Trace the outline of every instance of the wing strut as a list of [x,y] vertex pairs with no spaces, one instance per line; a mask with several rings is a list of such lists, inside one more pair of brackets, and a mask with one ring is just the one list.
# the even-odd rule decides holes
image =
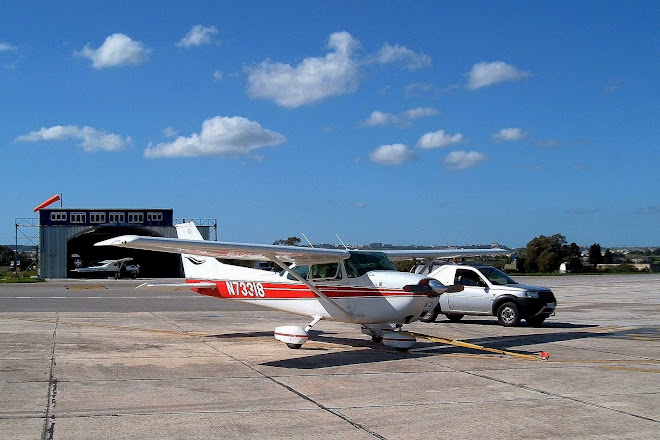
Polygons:
[[287,265],[280,261],[277,257],[273,256],[269,256],[275,263],[292,276],[299,281],[305,285],[313,292],[322,299],[335,310],[342,314],[346,318],[351,322],[355,320],[355,316],[354,316],[349,313],[326,295],[319,290],[316,286],[307,280],[303,278],[297,273],[290,269]]

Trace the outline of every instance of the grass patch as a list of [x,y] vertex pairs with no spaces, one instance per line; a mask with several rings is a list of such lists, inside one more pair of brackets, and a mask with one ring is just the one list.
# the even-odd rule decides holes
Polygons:
[[0,273],[0,283],[34,283],[43,282],[44,279],[37,277],[37,273],[36,270],[32,270],[23,272],[14,273],[14,272],[10,270]]

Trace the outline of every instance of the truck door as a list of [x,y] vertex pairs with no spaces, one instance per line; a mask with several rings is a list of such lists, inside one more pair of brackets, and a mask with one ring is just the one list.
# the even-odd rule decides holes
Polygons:
[[453,311],[490,314],[491,297],[487,283],[475,270],[469,269],[456,269],[455,284],[464,286],[464,291],[448,294],[446,293],[450,310]]

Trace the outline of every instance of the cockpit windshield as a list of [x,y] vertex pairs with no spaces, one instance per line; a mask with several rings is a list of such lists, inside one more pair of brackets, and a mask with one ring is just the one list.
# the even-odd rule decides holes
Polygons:
[[490,282],[495,285],[519,284],[503,272],[496,268],[492,267],[480,267],[479,269],[482,274],[488,278]]
[[352,251],[350,257],[345,262],[345,267],[348,278],[356,278],[361,276],[370,271],[379,270],[397,270],[393,263],[389,260],[386,254],[381,252],[358,252]]

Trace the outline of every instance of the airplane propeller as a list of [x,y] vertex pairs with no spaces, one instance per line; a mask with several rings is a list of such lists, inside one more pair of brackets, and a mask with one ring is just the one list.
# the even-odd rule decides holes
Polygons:
[[407,285],[403,287],[404,291],[412,293],[424,293],[431,297],[436,297],[446,292],[453,293],[462,291],[465,287],[461,285],[454,285],[446,286],[436,279],[430,278],[426,278],[421,280],[420,280],[418,284]]

